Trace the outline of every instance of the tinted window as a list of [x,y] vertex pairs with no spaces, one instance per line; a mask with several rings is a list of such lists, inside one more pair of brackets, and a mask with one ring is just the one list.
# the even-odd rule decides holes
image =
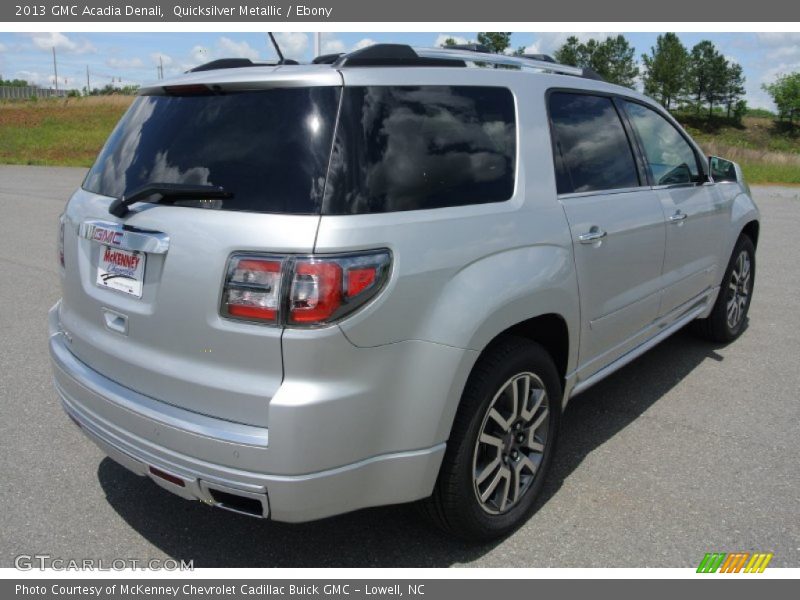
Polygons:
[[193,201],[184,204],[232,210],[290,213],[319,213],[340,91],[339,87],[309,87],[233,93],[218,95],[146,96],[137,98],[111,136],[84,182],[86,190],[113,197],[127,195],[144,185],[157,182],[219,185],[236,195],[229,200],[200,203]]
[[670,185],[696,182],[700,180],[697,158],[691,146],[672,124],[656,112],[640,104],[625,101],[625,109],[641,141],[651,174],[655,185]]
[[607,97],[557,92],[550,95],[550,114],[555,144],[557,172],[558,193],[583,192],[635,187],[640,185],[632,151],[621,121],[611,99]]
[[345,87],[323,209],[326,214],[348,214],[390,212],[504,201],[513,194],[516,144],[514,102],[510,91],[504,88],[436,86],[412,87]]

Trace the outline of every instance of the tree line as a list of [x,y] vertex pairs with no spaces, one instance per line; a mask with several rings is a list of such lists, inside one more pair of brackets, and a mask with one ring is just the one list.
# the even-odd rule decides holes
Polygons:
[[[656,44],[648,53],[641,55],[641,64],[636,61],[636,50],[623,35],[609,36],[605,40],[589,39],[581,42],[577,36],[571,36],[555,52],[554,59],[560,63],[592,70],[609,82],[632,88],[641,82],[644,93],[656,99],[669,110],[690,110],[699,115],[704,111],[709,120],[718,111],[737,121],[746,113],[745,79],[741,65],[725,57],[711,41],[705,40],[688,49],[674,32],[657,36]],[[787,114],[791,118],[800,116],[800,74],[795,74],[785,81],[781,80],[764,88],[772,95],[781,114]],[[478,34],[477,41],[493,52],[520,55],[526,54],[524,46],[510,52],[511,32],[483,32]],[[455,45],[456,41],[449,37],[443,45]]]

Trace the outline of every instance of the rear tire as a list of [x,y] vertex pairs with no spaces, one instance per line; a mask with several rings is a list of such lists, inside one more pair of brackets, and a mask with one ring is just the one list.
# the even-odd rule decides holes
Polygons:
[[558,372],[551,357],[543,347],[526,339],[513,336],[503,336],[480,357],[468,379],[454,423],[433,496],[421,502],[421,509],[434,523],[449,533],[473,541],[483,541],[503,536],[520,526],[530,515],[551,461],[560,422],[562,389]]
[[753,293],[755,273],[755,248],[751,239],[746,235],[741,235],[736,244],[721,284],[720,290],[714,306],[708,318],[696,320],[692,325],[692,330],[701,337],[713,342],[728,343],[738,338],[746,327],[747,317]]

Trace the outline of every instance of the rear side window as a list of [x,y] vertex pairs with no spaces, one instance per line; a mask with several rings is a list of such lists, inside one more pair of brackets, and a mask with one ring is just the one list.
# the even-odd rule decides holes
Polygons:
[[138,97],[112,134],[84,182],[84,188],[92,192],[119,198],[149,184],[174,183],[222,186],[235,195],[230,199],[205,201],[182,201],[175,204],[239,211],[298,214],[319,214],[340,92],[340,87],[305,87],[216,94],[146,96]]
[[638,103],[624,101],[624,107],[639,137],[655,185],[677,185],[697,182],[701,180],[696,154],[690,145],[674,126],[658,113]]
[[557,173],[558,193],[588,192],[635,187],[640,185],[633,153],[624,128],[611,98],[582,94],[555,92],[550,95],[549,105]]
[[506,201],[513,195],[516,149],[515,100],[506,88],[462,86],[432,86],[410,87],[371,86],[345,88],[322,212],[336,215],[392,212]]

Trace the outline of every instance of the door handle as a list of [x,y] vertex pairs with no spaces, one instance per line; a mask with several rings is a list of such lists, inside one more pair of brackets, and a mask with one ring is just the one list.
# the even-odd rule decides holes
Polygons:
[[673,223],[681,222],[687,218],[686,214],[679,210],[669,217],[669,221]]
[[582,234],[578,236],[578,240],[583,244],[590,244],[602,239],[607,236],[607,231],[601,230],[596,226],[592,226],[589,232]]

